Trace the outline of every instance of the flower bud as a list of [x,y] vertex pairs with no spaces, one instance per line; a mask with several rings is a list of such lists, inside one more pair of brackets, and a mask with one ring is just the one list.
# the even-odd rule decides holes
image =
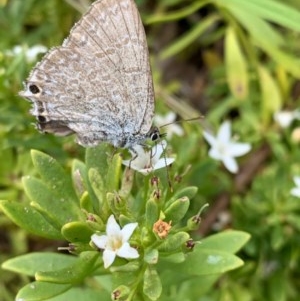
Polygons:
[[123,300],[128,296],[130,292],[130,288],[124,285],[120,285],[120,286],[113,290],[112,294],[111,295],[111,299],[114,300]]

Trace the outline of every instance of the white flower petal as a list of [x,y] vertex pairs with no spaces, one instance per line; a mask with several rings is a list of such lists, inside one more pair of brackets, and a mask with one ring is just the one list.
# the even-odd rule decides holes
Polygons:
[[124,243],[128,241],[131,236],[138,225],[138,223],[130,223],[126,225],[122,228],[121,232],[122,238],[122,242]]
[[212,148],[208,151],[210,152],[208,153],[210,157],[216,160],[223,160],[224,154],[220,153],[219,149],[217,148]]
[[243,155],[247,153],[251,150],[251,145],[247,143],[231,143],[229,148],[228,146],[228,150],[229,150],[231,156],[236,157],[242,156]]
[[300,188],[300,177],[299,176],[295,176],[294,175],[293,180],[296,186]]
[[238,166],[236,160],[233,158],[241,156],[245,154],[250,151],[251,145],[247,143],[238,143],[231,141],[231,126],[230,122],[226,121],[220,126],[216,139],[210,134],[206,132],[203,133],[205,138],[211,146],[211,148],[208,153],[210,157],[216,160],[221,160],[225,166],[230,172],[235,173],[238,171]]
[[155,164],[160,158],[163,153],[166,146],[166,143],[162,143],[165,141],[161,141],[161,142],[158,143],[160,144],[157,144],[152,148],[150,156],[151,156],[151,162],[152,164],[150,165],[155,165]]
[[116,256],[127,258],[135,258],[139,257],[137,250],[133,248],[129,245],[128,241],[134,231],[138,225],[138,223],[130,223],[126,225],[121,229],[117,223],[113,215],[108,218],[106,229],[107,231],[106,235],[101,235],[93,234],[91,238],[95,245],[102,249],[104,249],[103,253],[103,257],[104,267],[107,268],[114,262]]
[[120,257],[130,259],[138,258],[139,256],[139,254],[135,248],[130,247],[129,242],[128,244],[127,242],[123,244],[121,248],[117,250],[117,255]]
[[166,123],[170,123],[174,122],[176,118],[176,114],[174,112],[170,111],[165,117]]
[[153,168],[153,170],[155,170],[163,168],[171,164],[175,161],[175,158],[161,158],[155,165]]
[[232,157],[231,157],[227,156],[229,157],[224,157],[223,160],[222,160],[225,166],[230,172],[235,173],[238,171],[238,166],[236,160]]
[[112,236],[117,235],[119,234],[121,230],[120,227],[116,221],[114,215],[110,215],[110,216],[107,222],[106,229],[106,233],[108,237]]
[[210,132],[204,131],[203,130],[203,135],[205,139],[210,145],[212,147],[216,147],[214,146],[218,143],[217,142],[216,138],[209,133]]
[[300,188],[296,187],[298,188],[294,188],[290,190],[290,194],[296,197],[299,197],[300,199]]
[[100,249],[105,249],[107,244],[108,237],[105,235],[101,235],[93,234],[91,237],[92,242]]
[[113,252],[115,251],[105,249],[103,253],[103,256],[104,268],[108,268],[114,261],[116,256],[116,252]]
[[282,128],[286,128],[286,127],[290,126],[290,125],[295,118],[297,118],[294,112],[286,111],[279,111],[274,114],[274,119]]
[[231,133],[231,126],[230,122],[226,121],[224,122],[223,122],[219,129],[217,136],[217,139],[218,141],[223,143],[226,144],[230,141]]
[[149,175],[153,170],[153,168],[151,167],[147,168],[136,170],[146,176],[147,175]]
[[169,130],[167,133],[168,136],[169,132],[176,134],[176,135],[181,137],[182,136],[184,135],[184,131],[182,127],[176,124],[173,124],[172,127],[172,131]]
[[[163,153],[168,143],[164,140],[162,140],[149,151],[145,151],[141,146],[135,146],[135,150],[137,151],[138,155],[134,160],[123,160],[123,164],[145,175],[149,174],[151,172],[156,169],[164,167],[166,167],[166,164],[162,165],[161,166],[161,161],[160,157]],[[174,161],[174,159],[169,158],[164,162],[170,162],[170,160]],[[135,156],[137,155],[132,154]]]

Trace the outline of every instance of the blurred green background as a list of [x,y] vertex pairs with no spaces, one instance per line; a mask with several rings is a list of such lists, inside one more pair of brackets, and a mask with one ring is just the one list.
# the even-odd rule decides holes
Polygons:
[[[181,138],[175,137],[169,142],[177,158],[178,173],[183,174],[188,184],[199,186],[199,192],[190,211],[207,202],[211,205],[203,219],[198,235],[206,235],[227,228],[248,231],[253,237],[239,256],[245,261],[245,266],[221,278],[212,290],[198,300],[299,300],[300,290],[300,199],[290,195],[294,176],[300,175],[299,122],[297,117],[285,128],[273,119],[275,113],[282,110],[293,112],[298,109],[300,90],[300,0],[162,0],[158,1],[138,0],[137,3],[146,29],[156,93],[156,112],[162,114],[173,111],[183,120],[204,114],[205,120],[181,123],[186,132],[183,145]],[[73,158],[83,159],[84,149],[74,143],[73,137],[62,138],[38,133],[33,126],[34,119],[28,112],[31,105],[17,95],[30,70],[43,54],[32,58],[28,53],[36,44],[50,48],[61,44],[72,26],[91,3],[83,0],[50,0],[46,1],[30,0],[1,0],[0,5],[0,199],[21,202],[26,199],[22,186],[22,176],[35,173],[30,156],[30,149],[38,149],[54,157],[68,169]],[[252,152],[241,159],[242,168],[237,175],[232,176],[218,164],[208,158],[206,145],[202,138],[201,129],[211,129],[215,132],[223,120],[231,120],[234,131],[242,141],[252,143]],[[48,241],[31,235],[19,228],[0,212],[0,261],[32,251],[55,250],[65,242]],[[17,292],[29,279],[0,269],[0,301],[13,300]]]

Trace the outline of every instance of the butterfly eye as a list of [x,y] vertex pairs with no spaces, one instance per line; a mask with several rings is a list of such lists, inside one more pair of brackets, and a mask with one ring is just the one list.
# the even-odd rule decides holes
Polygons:
[[159,134],[160,133],[156,131],[152,133],[150,138],[151,138],[152,141],[154,141],[158,140],[160,136]]
[[30,92],[34,93],[32,94],[37,94],[41,91],[40,90],[37,86],[33,84],[34,85],[30,85],[29,88]]

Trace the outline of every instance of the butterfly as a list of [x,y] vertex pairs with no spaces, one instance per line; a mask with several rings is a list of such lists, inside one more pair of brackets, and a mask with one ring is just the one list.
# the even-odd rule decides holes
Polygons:
[[77,142],[84,146],[95,146],[102,142],[107,142],[116,147],[128,148],[134,150],[135,145],[142,145],[148,138],[154,141],[160,138],[159,130],[151,125],[154,114],[154,92],[148,50],[144,28],[134,0],[98,0],[93,3],[87,13],[73,27],[61,46],[52,48],[38,64],[34,67],[24,85],[24,90],[18,94],[32,102],[31,114],[37,118],[37,128],[42,132],[63,136],[75,133]]

